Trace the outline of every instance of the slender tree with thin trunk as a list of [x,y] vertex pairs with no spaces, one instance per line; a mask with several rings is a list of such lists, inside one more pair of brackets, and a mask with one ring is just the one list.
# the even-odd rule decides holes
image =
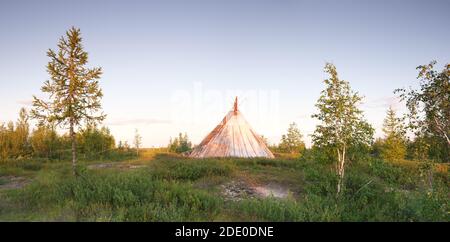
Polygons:
[[64,128],[68,128],[71,141],[73,174],[76,175],[77,156],[76,145],[76,132],[78,128],[84,124],[91,124],[103,121],[106,116],[101,111],[101,99],[103,95],[99,85],[99,81],[102,71],[100,67],[90,68],[86,66],[88,62],[88,53],[84,51],[80,34],[80,29],[73,27],[66,32],[66,36],[60,38],[58,45],[58,51],[48,50],[47,55],[50,59],[47,67],[47,71],[50,76],[50,80],[45,81],[40,91],[48,95],[48,101],[33,96],[33,108],[31,113],[34,118],[38,119],[41,124],[46,123],[54,123]]
[[324,81],[326,88],[322,91],[316,106],[319,112],[311,117],[316,118],[321,122],[317,125],[312,137],[314,145],[318,147],[330,148],[336,152],[337,157],[336,170],[338,176],[337,195],[341,192],[343,186],[345,173],[346,157],[348,150],[351,146],[359,144],[367,144],[372,141],[373,133],[373,128],[365,120],[362,111],[357,107],[363,98],[356,92],[352,91],[348,82],[338,78],[338,74],[334,65],[327,63],[325,67],[325,72],[329,74],[330,78]]
[[141,146],[142,142],[142,138],[139,133],[137,129],[135,129],[134,143],[136,150],[136,155],[139,156],[139,150]]

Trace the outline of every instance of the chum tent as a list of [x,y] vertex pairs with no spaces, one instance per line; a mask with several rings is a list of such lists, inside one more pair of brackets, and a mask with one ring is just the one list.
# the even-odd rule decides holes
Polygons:
[[248,158],[255,157],[275,158],[273,154],[267,147],[261,136],[254,132],[239,110],[238,107],[237,97],[236,97],[233,108],[223,119],[220,124],[215,127],[191,153],[190,157],[200,158],[213,157],[244,157]]

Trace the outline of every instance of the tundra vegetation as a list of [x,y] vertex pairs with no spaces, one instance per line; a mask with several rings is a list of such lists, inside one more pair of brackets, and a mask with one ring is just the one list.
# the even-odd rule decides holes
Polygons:
[[[212,158],[200,159],[189,158],[185,155],[193,148],[187,134],[180,134],[165,148],[141,148],[142,138],[136,129],[132,149],[126,141],[117,141],[107,127],[99,125],[105,114],[96,114],[100,109],[101,90],[98,81],[101,73],[99,68],[89,69],[84,66],[87,60],[87,53],[81,50],[79,29],[72,28],[59,43],[60,52],[47,52],[51,59],[48,68],[51,79],[41,90],[51,96],[47,102],[36,98],[31,114],[25,109],[20,109],[17,121],[0,124],[0,221],[446,221],[450,221],[448,164],[450,155],[449,146],[450,64],[441,71],[435,71],[435,62],[418,67],[419,89],[400,89],[395,92],[406,102],[408,113],[402,118],[390,107],[387,112],[383,127],[384,137],[373,141],[373,129],[358,106],[364,97],[352,90],[349,82],[339,79],[335,65],[326,64],[325,71],[330,77],[324,81],[325,86],[316,104],[317,112],[312,116],[320,121],[313,135],[313,146],[306,149],[299,126],[292,123],[279,144],[271,146],[275,159]],[[40,121],[33,127],[30,118]]]

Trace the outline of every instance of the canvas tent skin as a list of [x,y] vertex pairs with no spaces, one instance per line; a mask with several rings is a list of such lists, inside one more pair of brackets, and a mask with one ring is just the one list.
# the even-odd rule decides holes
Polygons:
[[246,158],[257,157],[274,158],[274,156],[260,136],[254,132],[238,109],[237,97],[236,97],[233,109],[224,117],[220,124],[215,127],[192,152],[189,156],[196,158],[219,157],[242,157]]

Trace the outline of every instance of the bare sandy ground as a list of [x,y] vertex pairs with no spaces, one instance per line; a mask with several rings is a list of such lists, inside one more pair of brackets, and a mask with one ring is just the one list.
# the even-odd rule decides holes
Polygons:
[[271,184],[273,183],[263,185],[259,184],[260,185],[254,185],[241,180],[235,180],[228,183],[222,185],[222,193],[227,200],[239,201],[244,198],[262,198],[271,197],[283,199],[288,197],[289,191],[287,188],[277,184]]

